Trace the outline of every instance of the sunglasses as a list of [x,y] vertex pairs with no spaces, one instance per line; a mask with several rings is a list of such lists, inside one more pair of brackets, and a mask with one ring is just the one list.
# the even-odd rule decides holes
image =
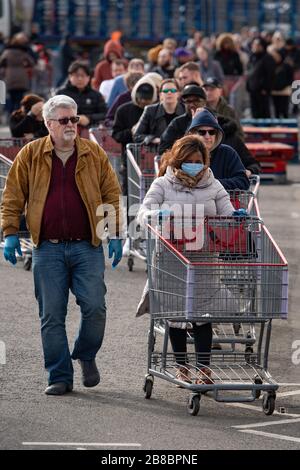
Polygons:
[[72,124],[75,124],[79,122],[80,118],[79,116],[73,116],[69,118],[68,117],[57,119],[50,119],[50,120],[59,122],[60,125],[67,125],[70,120]]
[[197,130],[197,133],[201,136],[205,136],[207,134],[211,136],[213,136],[217,134],[217,130],[216,129],[206,130],[201,129]]
[[175,88],[169,88],[167,89],[162,89],[161,92],[167,94],[168,92],[175,93],[179,91]]

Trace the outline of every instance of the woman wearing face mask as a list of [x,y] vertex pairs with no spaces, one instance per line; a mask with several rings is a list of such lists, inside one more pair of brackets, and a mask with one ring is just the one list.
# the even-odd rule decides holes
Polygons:
[[[198,135],[188,135],[175,142],[172,148],[164,154],[158,178],[152,184],[138,213],[138,221],[141,225],[146,224],[149,216],[154,217],[158,216],[160,212],[164,214],[167,207],[171,208],[180,206],[184,215],[183,211],[192,209],[192,213],[197,213],[197,205],[204,206],[204,216],[231,216],[234,210],[228,194],[220,182],[214,178],[213,171],[209,168],[210,164],[209,152]],[[212,340],[212,328],[211,323],[201,324],[192,323],[194,335],[196,355],[201,358],[201,362],[198,366],[200,370],[196,383],[212,383],[209,366]],[[192,382],[187,362],[186,346],[187,332],[185,323],[177,323],[175,327],[170,324],[170,338],[176,361],[178,366],[176,376],[181,381]],[[146,286],[136,315],[139,316],[149,311],[148,285]]]

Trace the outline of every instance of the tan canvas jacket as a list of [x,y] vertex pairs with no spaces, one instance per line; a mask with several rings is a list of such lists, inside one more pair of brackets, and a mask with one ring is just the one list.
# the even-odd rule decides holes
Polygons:
[[[25,209],[26,220],[34,245],[38,245],[44,207],[49,187],[51,174],[53,145],[50,135],[29,143],[22,148],[15,159],[8,175],[1,205],[1,226],[5,236],[18,233],[20,218]],[[110,215],[115,224],[110,224],[109,229],[112,236],[119,236],[121,229],[121,215],[120,200],[121,192],[117,177],[109,162],[107,155],[96,143],[83,138],[77,137],[75,141],[77,149],[77,162],[75,176],[77,186],[87,211],[90,223],[92,238],[91,243],[97,247],[101,242],[100,238],[103,233],[103,228],[105,224],[106,207],[111,208]]]

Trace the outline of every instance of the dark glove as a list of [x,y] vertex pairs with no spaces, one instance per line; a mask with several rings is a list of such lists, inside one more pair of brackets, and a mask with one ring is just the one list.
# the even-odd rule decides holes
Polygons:
[[20,247],[19,237],[16,235],[10,235],[5,238],[4,249],[4,258],[8,261],[15,265],[17,262],[15,251],[16,249],[20,256],[22,256],[21,245]]
[[116,239],[111,239],[109,242],[108,249],[109,247],[109,258],[113,258],[112,257],[114,253],[114,258],[112,264],[112,268],[114,269],[118,265],[122,258],[122,240]]

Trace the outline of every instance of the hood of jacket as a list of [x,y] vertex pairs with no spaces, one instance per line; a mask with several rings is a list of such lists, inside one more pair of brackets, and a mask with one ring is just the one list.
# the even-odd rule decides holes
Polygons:
[[136,93],[139,86],[143,84],[147,84],[151,85],[154,91],[152,99],[152,104],[157,102],[158,100],[158,96],[157,87],[161,85],[157,85],[158,79],[154,76],[158,75],[160,82],[162,81],[162,77],[155,73],[149,73],[142,77],[134,86],[131,93],[131,98],[134,104],[138,105],[136,101]]
[[218,131],[216,137],[214,145],[211,150],[211,151],[218,147],[221,143],[224,136],[224,133],[218,122],[216,118],[209,110],[205,109],[204,110],[200,112],[192,119],[191,123],[186,132],[187,135],[192,129],[202,126],[205,127],[211,127],[217,130]]
[[108,59],[108,55],[112,52],[116,54],[119,59],[123,58],[122,57],[123,49],[122,45],[118,42],[116,41],[110,40],[105,43],[103,53],[106,60]]

